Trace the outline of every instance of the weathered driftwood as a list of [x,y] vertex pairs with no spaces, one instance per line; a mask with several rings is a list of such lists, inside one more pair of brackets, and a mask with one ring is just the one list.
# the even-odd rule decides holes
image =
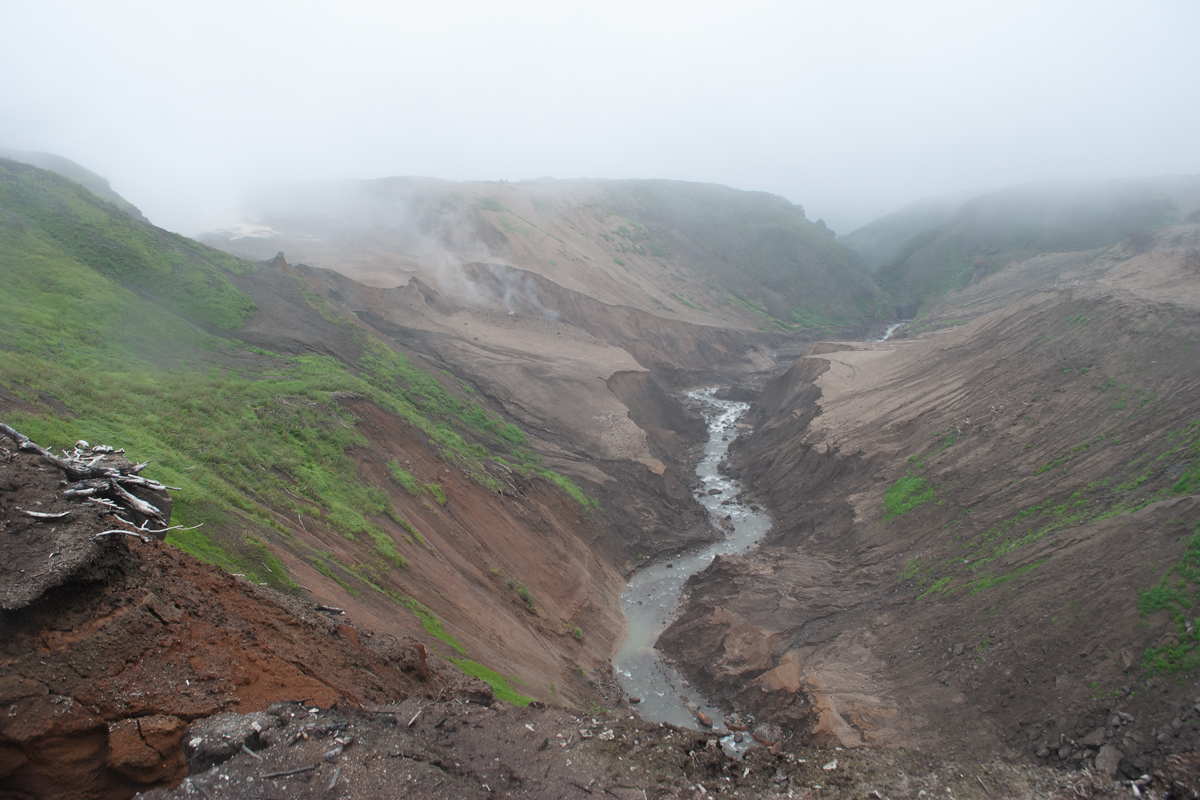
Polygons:
[[[106,445],[91,446],[85,441],[79,440],[72,451],[62,450],[63,456],[56,455],[8,425],[0,423],[0,432],[13,440],[20,451],[36,453],[61,469],[72,483],[62,491],[61,498],[68,500],[83,500],[100,505],[114,512],[126,511],[135,515],[141,526],[133,535],[143,537],[148,533],[165,533],[169,514],[151,502],[135,495],[130,490],[161,493],[168,504],[171,499],[166,495],[167,489],[176,489],[137,475],[150,463],[133,463],[124,458],[114,458],[125,452]],[[29,516],[41,519],[60,519],[70,511],[59,514],[47,514],[43,512],[23,512]],[[151,530],[146,527],[146,520],[162,526],[161,530]],[[135,524],[122,519],[127,524]]]
[[137,513],[144,517],[156,520],[163,524],[167,523],[162,513],[155,505],[138,498],[124,489],[116,479],[110,479],[109,484],[112,492],[118,501]]
[[70,510],[58,513],[50,513],[31,511],[19,508],[16,508],[17,511],[26,516],[38,519],[53,520],[61,519],[72,513]]
[[[136,537],[147,543],[151,542],[151,535],[156,536],[165,535],[168,531],[177,530],[193,530],[201,527],[203,523],[188,527],[180,526],[173,526],[156,529],[147,528],[143,522],[142,526],[129,529],[112,529],[95,534],[92,538],[97,539],[111,535],[126,535]],[[118,520],[132,526],[127,520],[118,518]]]

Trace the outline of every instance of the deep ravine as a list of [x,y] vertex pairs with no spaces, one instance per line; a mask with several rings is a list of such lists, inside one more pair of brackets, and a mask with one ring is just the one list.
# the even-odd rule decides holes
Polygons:
[[[641,699],[637,711],[645,720],[697,728],[697,709],[708,715],[716,727],[723,726],[724,714],[689,685],[654,646],[677,612],[681,590],[689,577],[707,567],[717,555],[743,553],[754,547],[770,529],[772,523],[766,512],[748,507],[737,499],[741,489],[737,481],[719,473],[718,467],[737,433],[737,424],[750,407],[745,403],[715,399],[716,387],[690,392],[689,398],[702,406],[708,423],[708,438],[696,472],[701,482],[695,497],[707,508],[714,523],[728,533],[725,538],[698,551],[684,553],[639,570],[631,579],[621,597],[627,621],[626,637],[613,658],[613,666],[627,695]],[[726,749],[734,745],[730,737]]]

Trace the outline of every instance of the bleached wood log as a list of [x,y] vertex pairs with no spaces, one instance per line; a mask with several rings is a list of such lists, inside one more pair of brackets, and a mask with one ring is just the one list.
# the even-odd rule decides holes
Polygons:
[[109,482],[114,494],[121,503],[142,516],[154,519],[163,524],[167,523],[165,517],[157,507],[133,495],[120,486],[115,478]]

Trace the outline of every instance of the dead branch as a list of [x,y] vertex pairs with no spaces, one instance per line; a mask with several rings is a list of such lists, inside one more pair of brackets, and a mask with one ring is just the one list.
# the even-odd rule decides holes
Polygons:
[[19,508],[16,508],[17,511],[24,515],[34,518],[52,520],[61,519],[72,513],[70,510],[58,513],[51,513],[31,511]]
[[316,769],[316,765],[312,765],[295,769],[276,772],[266,774],[260,777],[264,780],[277,779],[275,778],[287,777],[312,771]]
[[[98,539],[103,536],[121,534],[138,537],[144,542],[148,543],[152,540],[148,534],[160,534],[175,530],[193,530],[202,526],[203,523],[188,527],[180,526],[171,526],[160,529],[151,529],[146,527],[144,522],[143,525],[132,530],[116,529],[105,531],[94,535],[92,539]],[[118,517],[120,521],[131,525],[133,524]]]
[[119,501],[137,513],[144,517],[155,519],[162,524],[166,523],[163,513],[155,506],[138,498],[127,491],[115,480],[110,480],[109,485]]
[[132,531],[120,529],[113,529],[98,533],[93,536],[93,540],[97,540],[103,537],[111,535],[125,535],[134,537],[139,539],[145,543],[149,543],[152,541],[151,537],[143,535],[139,535],[136,531]]

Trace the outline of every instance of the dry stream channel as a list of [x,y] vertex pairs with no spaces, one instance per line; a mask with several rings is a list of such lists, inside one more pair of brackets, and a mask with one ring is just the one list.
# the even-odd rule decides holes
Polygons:
[[[766,512],[753,510],[736,499],[740,491],[738,482],[719,473],[718,467],[737,433],[737,423],[748,410],[749,404],[715,399],[716,387],[689,392],[688,398],[701,405],[708,423],[708,439],[696,472],[702,484],[695,494],[717,525],[727,517],[732,526],[724,539],[700,550],[676,556],[638,571],[629,582],[622,597],[627,623],[627,635],[613,659],[613,666],[627,695],[642,699],[637,712],[646,720],[697,729],[696,710],[708,714],[717,729],[724,727],[724,714],[687,683],[654,646],[677,612],[682,588],[689,577],[707,567],[719,555],[743,553],[754,547],[772,526]],[[721,741],[727,752],[734,756],[752,740],[737,744],[731,734]]]

